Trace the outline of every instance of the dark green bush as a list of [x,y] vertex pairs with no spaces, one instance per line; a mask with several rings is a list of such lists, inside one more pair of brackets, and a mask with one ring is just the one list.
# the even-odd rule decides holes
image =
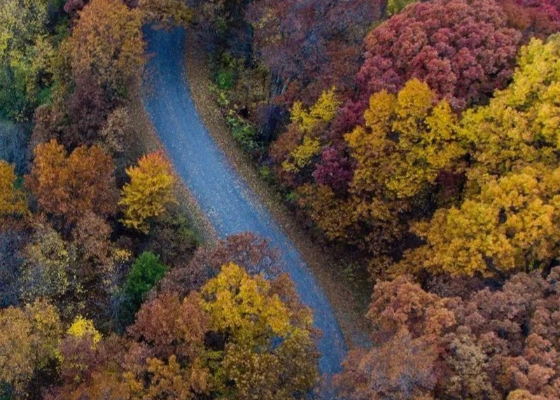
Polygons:
[[157,282],[162,279],[168,268],[160,262],[160,257],[154,253],[148,252],[143,252],[136,260],[133,264],[129,273],[123,289],[133,307],[137,310],[144,301],[148,293]]
[[222,69],[217,72],[215,80],[218,88],[222,90],[230,90],[234,87],[235,81],[235,76],[233,71],[229,69]]

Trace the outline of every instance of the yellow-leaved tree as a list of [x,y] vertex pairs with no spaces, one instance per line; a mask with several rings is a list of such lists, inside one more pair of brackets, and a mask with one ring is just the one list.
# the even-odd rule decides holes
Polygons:
[[342,240],[350,242],[353,235],[351,234],[352,226],[358,222],[358,217],[355,211],[358,204],[357,199],[353,198],[347,199],[343,199],[337,198],[335,192],[328,185],[315,185],[305,184],[297,190],[299,203],[306,211],[310,217],[330,240]]
[[545,44],[541,39],[534,39],[520,50],[517,69],[514,74],[512,83],[504,90],[497,92],[488,105],[470,110],[463,115],[460,133],[474,148],[473,154],[474,164],[468,174],[470,178],[482,184],[492,176],[498,176],[520,167],[538,162],[552,165],[558,165],[560,144],[560,104],[557,100],[560,96],[560,35],[552,35]]
[[[222,267],[221,273],[205,285],[202,291],[202,295],[205,300],[202,307],[211,315],[212,328],[218,331],[229,332],[234,335],[237,342],[249,345],[257,345],[252,341],[256,338],[263,338],[269,335],[283,337],[287,335],[290,329],[290,312],[277,295],[270,295],[270,283],[260,276],[252,277],[236,264],[231,263]],[[260,318],[248,318],[252,315]]]
[[31,395],[37,395],[39,385],[35,381],[35,388],[30,387],[33,380],[38,378],[37,374],[56,358],[57,350],[62,334],[61,322],[56,307],[43,300],[38,300],[21,308],[11,307],[0,310],[0,397],[24,399]]
[[291,173],[296,173],[309,164],[312,159],[320,153],[322,147],[320,135],[321,128],[324,128],[336,115],[340,102],[337,97],[335,87],[322,93],[317,102],[307,110],[301,102],[295,102],[291,111],[291,121],[297,131],[301,137],[301,141],[295,147],[291,149],[287,158],[282,164],[282,168]]
[[103,337],[95,327],[93,321],[85,318],[80,315],[74,319],[74,321],[71,326],[68,328],[66,333],[70,336],[77,338],[82,338],[86,336],[90,336],[94,345],[100,342]]
[[241,400],[260,399],[280,400],[300,398],[314,386],[318,377],[315,338],[312,327],[312,315],[309,309],[301,304],[290,279],[283,275],[276,279],[268,281],[261,275],[251,276],[238,265],[231,263],[223,266],[218,276],[206,283],[201,292],[201,306],[210,318],[210,330],[227,339],[223,351],[209,351],[210,367],[214,389],[224,398]]
[[447,101],[436,102],[436,95],[426,83],[413,78],[396,96],[385,91],[375,93],[370,100],[370,105],[364,114],[365,126],[356,128],[352,133],[346,135],[346,140],[357,163],[352,187],[355,192],[368,192],[379,191],[388,193],[399,198],[412,197],[428,185],[433,184],[441,170],[454,170],[456,162],[466,153],[457,139],[458,120]]
[[291,121],[296,124],[303,133],[308,133],[312,131],[322,123],[331,121],[336,115],[340,102],[337,98],[335,88],[331,88],[321,94],[316,103],[307,110],[301,102],[294,103],[291,113]]
[[433,273],[448,273],[454,275],[472,275],[480,273],[486,276],[501,276],[511,273],[549,266],[556,259],[560,246],[560,169],[551,169],[544,167],[526,167],[520,171],[497,179],[491,179],[483,186],[480,194],[465,201],[459,208],[441,209],[437,211],[431,221],[417,223],[413,230],[426,241],[425,245],[408,252],[405,258],[397,267],[398,272],[418,271],[423,268]]
[[26,197],[22,190],[21,190],[16,187],[17,177],[15,173],[14,167],[4,161],[0,160],[0,218],[15,215],[24,215],[28,213],[28,207]]
[[127,169],[126,172],[130,178],[130,182],[125,185],[122,191],[122,196],[119,204],[124,208],[124,218],[122,221],[126,226],[144,232],[148,232],[148,219],[162,215],[165,212],[168,205],[176,202],[173,190],[175,179],[172,173],[171,166],[169,162],[162,152],[156,152],[144,156],[138,161],[138,165]]

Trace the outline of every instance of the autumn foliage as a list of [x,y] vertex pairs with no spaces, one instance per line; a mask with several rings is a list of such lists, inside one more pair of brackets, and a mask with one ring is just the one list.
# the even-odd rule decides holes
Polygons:
[[[560,2],[556,0],[305,0],[221,0],[188,2],[181,0],[0,0],[0,118],[31,124],[26,166],[24,151],[0,161],[0,400],[156,400],[269,400],[312,399],[320,388],[318,337],[311,310],[300,302],[293,283],[283,272],[282,255],[266,240],[247,231],[204,246],[175,197],[175,175],[163,152],[146,154],[134,107],[147,60],[142,28],[146,23],[165,28],[194,21],[190,35],[199,36],[210,55],[211,89],[235,137],[260,165],[259,173],[284,196],[289,207],[329,252],[336,252],[336,278],[347,276],[352,289],[371,289],[366,274],[375,282],[368,314],[372,346],[352,349],[333,383],[342,400],[462,399],[539,400],[560,398],[560,304],[558,255],[560,251]],[[2,145],[21,147],[2,131]]]
[[417,78],[424,81],[441,97],[446,97],[454,109],[462,109],[468,105],[482,101],[496,89],[503,88],[511,76],[520,37],[519,33],[508,27],[505,15],[499,6],[493,1],[465,0],[437,1],[419,2],[407,8],[370,32],[365,41],[366,50],[365,61],[357,77],[361,94],[360,101],[366,100],[372,93],[385,89],[394,92],[398,90],[411,78]]
[[501,0],[498,2],[504,10],[508,18],[509,24],[513,27],[520,30],[527,36],[536,36],[541,38],[545,38],[551,34],[558,32],[560,28],[560,6],[556,0]]
[[282,173],[287,181],[291,180],[299,172],[307,166],[320,154],[322,145],[322,130],[333,120],[340,105],[335,88],[331,89],[322,93],[317,102],[307,109],[301,102],[296,102],[293,106],[291,112],[291,123],[287,130],[271,148],[271,155],[275,161],[281,165],[280,175]]
[[[297,101],[292,109],[292,122],[270,148],[270,155],[282,184],[291,190],[290,201],[294,200],[328,239],[367,250],[371,254],[370,271],[383,274],[393,263],[391,259],[405,259],[393,269],[394,273],[428,270],[432,273],[472,274],[477,273],[495,277],[530,268],[547,268],[555,258],[556,239],[549,229],[555,226],[553,184],[542,191],[544,197],[529,189],[534,181],[541,183],[552,178],[557,161],[556,106],[553,101],[557,83],[558,38],[554,34],[545,41],[534,38],[517,50],[522,41],[499,5],[489,2],[464,1],[439,3],[433,2],[412,4],[371,31],[366,41],[366,60],[357,78],[359,96],[342,104],[334,102],[335,115],[308,129],[294,118],[303,112],[304,117],[322,104],[330,92],[326,92],[307,110]],[[469,53],[472,59],[482,60],[484,55],[491,58],[478,67],[469,63],[469,70],[461,72],[468,65],[460,59]],[[414,46],[406,45],[406,32],[425,39]],[[460,32],[467,28],[478,33],[467,41]],[[516,204],[527,204],[522,207],[512,204],[514,195],[526,192],[527,200],[515,199]],[[423,56],[436,53],[442,50],[437,62]],[[450,70],[437,76],[436,65]],[[454,80],[452,86],[445,83],[447,78]],[[460,52],[451,50],[460,43]],[[473,104],[461,113],[456,111]]]
[[140,76],[144,61],[143,53],[144,47],[140,28],[141,24],[140,12],[131,10],[120,0],[93,0],[82,12],[70,39],[69,46],[71,50],[73,76],[88,75],[109,95],[118,96],[123,94],[131,80],[136,79]]
[[514,399],[550,399],[558,397],[558,322],[554,315],[558,313],[557,267],[545,280],[538,274],[518,274],[509,279],[501,289],[493,291],[488,288],[469,293],[467,297],[442,297],[425,291],[406,277],[401,277],[392,282],[379,283],[375,291],[368,315],[376,329],[373,339],[377,345],[369,351],[354,351],[348,358],[345,371],[338,381],[345,399],[455,398]]
[[395,96],[384,91],[376,93],[371,97],[369,107],[364,114],[365,126],[357,128],[345,137],[352,157],[356,163],[351,190],[357,192],[385,193],[397,198],[402,198],[414,196],[427,186],[434,184],[440,172],[453,170],[457,161],[465,152],[456,138],[458,126],[456,117],[447,101],[436,101],[437,96],[427,84],[415,79],[406,83],[403,89]]
[[4,309],[0,309],[0,351],[2,355],[0,359],[0,381],[2,385],[0,389],[0,394],[4,395],[4,385],[9,385],[15,396],[25,398],[30,395],[38,395],[39,393],[33,392],[31,383],[37,379],[39,373],[47,368],[51,362],[55,360],[62,330],[59,316],[55,307],[44,301],[38,301],[21,308],[11,307]]
[[16,185],[17,178],[14,171],[14,167],[1,160],[0,163],[0,218],[13,215],[25,215],[28,211],[25,195]]
[[534,39],[520,50],[518,60],[518,67],[514,74],[512,83],[503,91],[498,91],[488,105],[471,109],[464,115],[461,133],[475,148],[472,152],[475,162],[469,176],[478,181],[484,181],[484,175],[499,176],[527,165],[542,164],[554,167],[559,159],[556,153],[558,146],[558,106],[553,100],[559,84],[558,69],[558,56],[560,52],[560,37],[554,34],[546,41]]
[[117,197],[113,160],[97,146],[87,147],[79,147],[69,155],[63,147],[55,141],[36,146],[32,171],[28,178],[27,183],[35,196],[41,210],[60,218],[66,223],[73,223],[90,211],[98,215],[106,217],[116,213]]
[[413,271],[417,265],[434,273],[447,273],[472,275],[478,273],[488,276],[503,276],[512,272],[543,268],[547,269],[554,263],[560,242],[556,228],[560,214],[557,204],[560,173],[559,169],[543,170],[527,167],[516,173],[489,182],[483,186],[479,195],[465,201],[460,207],[437,211],[429,222],[418,223],[413,229],[418,235],[426,240],[427,244],[408,253],[407,258],[399,267]]
[[[319,0],[308,1],[304,3],[294,0],[288,0],[281,3],[272,0],[252,1],[246,11],[247,19],[254,31],[255,56],[264,64],[271,74],[271,98],[279,97],[290,105],[297,100],[304,100],[307,104],[319,97],[321,93],[334,86],[343,92],[351,91],[353,86],[352,77],[359,69],[360,45],[372,22],[379,18],[382,6],[380,2],[363,0],[345,1],[337,0],[326,4]],[[229,4],[244,5],[233,1]],[[232,18],[240,18],[233,13]],[[234,12],[239,9],[232,7]]]
[[171,167],[169,163],[162,152],[157,152],[146,155],[138,161],[138,166],[131,167],[126,170],[127,174],[130,178],[130,182],[124,186],[122,193],[122,197],[119,203],[124,209],[125,216],[123,221],[126,226],[142,231],[148,230],[147,219],[161,215],[165,211],[167,205],[175,202],[173,191],[173,187],[175,179],[171,171]]
[[550,94],[556,90],[559,80],[553,71],[557,70],[558,36],[552,36],[546,44],[539,40],[534,40],[522,50],[512,84],[506,89],[497,93],[488,106],[478,107],[465,113],[459,131],[458,139],[471,149],[472,164],[467,171],[469,189],[472,193],[467,192],[465,201],[459,206],[438,210],[431,220],[418,223],[413,231],[426,240],[426,245],[409,252],[410,261],[406,260],[399,266],[414,269],[415,264],[436,273],[500,275],[535,268],[549,269],[556,259],[558,240],[555,234],[557,222],[557,183],[556,127],[554,114],[556,106],[550,103]]
[[269,282],[261,276],[251,277],[236,264],[224,265],[219,274],[205,284],[200,293],[192,291],[186,298],[172,292],[162,294],[142,307],[138,314],[136,323],[129,329],[127,337],[118,342],[117,338],[108,338],[93,346],[96,333],[76,335],[69,331],[72,337],[64,340],[62,349],[68,349],[69,341],[81,338],[87,350],[80,360],[79,369],[65,358],[61,366],[67,378],[62,386],[54,390],[52,398],[71,399],[86,395],[94,395],[101,390],[106,393],[127,398],[158,398],[162,396],[183,399],[208,398],[227,398],[245,400],[257,398],[278,399],[297,399],[313,387],[317,380],[316,359],[310,313],[295,297],[293,287],[285,277]]
[[215,246],[211,248],[204,246],[198,248],[188,263],[179,265],[169,271],[150,295],[154,298],[158,293],[173,292],[185,297],[193,290],[200,290],[206,281],[218,274],[223,264],[232,262],[244,268],[250,276],[262,274],[270,278],[276,278],[282,269],[283,265],[278,251],[271,248],[267,240],[248,232],[230,236],[226,239],[218,242]]

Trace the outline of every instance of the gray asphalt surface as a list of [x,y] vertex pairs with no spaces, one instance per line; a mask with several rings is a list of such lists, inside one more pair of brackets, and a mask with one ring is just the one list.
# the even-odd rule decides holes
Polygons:
[[319,347],[322,355],[320,362],[321,372],[328,375],[339,372],[347,351],[342,332],[325,294],[296,249],[277,223],[244,181],[232,167],[207,130],[198,114],[185,78],[184,55],[185,31],[181,29],[165,31],[147,29],[145,33],[150,57],[144,91],[144,104],[149,116],[177,171],[218,233],[222,237],[241,232],[250,231],[269,239],[273,246],[279,248],[283,255],[287,271],[295,282],[297,290],[303,302],[313,309],[316,327],[322,331]]

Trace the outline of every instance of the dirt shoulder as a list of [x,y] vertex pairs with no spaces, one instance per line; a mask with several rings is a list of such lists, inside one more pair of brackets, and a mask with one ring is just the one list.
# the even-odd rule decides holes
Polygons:
[[278,222],[300,252],[327,295],[339,322],[349,347],[354,348],[367,341],[368,327],[364,315],[366,311],[363,296],[356,296],[355,292],[343,275],[340,261],[332,251],[316,242],[298,223],[291,212],[284,206],[278,193],[260,177],[254,162],[250,158],[238,145],[231,133],[220,110],[217,106],[209,89],[211,82],[210,69],[207,56],[199,39],[194,35],[188,34],[186,48],[186,65],[187,77],[194,102],[203,121],[209,130],[211,135],[234,166]]

